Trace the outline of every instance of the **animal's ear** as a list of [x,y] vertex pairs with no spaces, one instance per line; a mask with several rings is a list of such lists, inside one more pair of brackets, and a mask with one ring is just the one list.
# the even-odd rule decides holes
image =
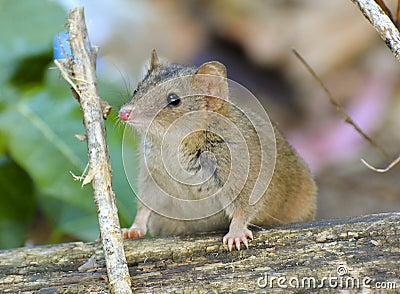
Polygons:
[[225,66],[221,63],[217,61],[210,61],[212,62],[207,62],[201,65],[197,71],[196,74],[205,74],[217,76],[224,78],[228,77],[227,76],[227,71]]
[[160,61],[157,54],[156,49],[153,49],[151,55],[150,66],[150,70],[152,70],[159,66],[160,65]]
[[222,106],[226,105],[224,100],[228,100],[228,93],[227,72],[226,68],[222,63],[215,61],[211,61],[203,64],[199,67],[194,76],[193,82],[194,86],[201,92],[198,94],[204,94],[206,101],[205,109],[212,111],[222,111]]

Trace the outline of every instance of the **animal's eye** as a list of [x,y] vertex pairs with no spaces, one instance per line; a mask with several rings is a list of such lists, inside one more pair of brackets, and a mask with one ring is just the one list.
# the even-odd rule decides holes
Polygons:
[[139,88],[136,88],[133,93],[133,96],[137,94],[139,90]]
[[173,107],[175,107],[179,105],[181,101],[180,97],[177,94],[173,93],[169,93],[167,96],[167,100],[168,106]]

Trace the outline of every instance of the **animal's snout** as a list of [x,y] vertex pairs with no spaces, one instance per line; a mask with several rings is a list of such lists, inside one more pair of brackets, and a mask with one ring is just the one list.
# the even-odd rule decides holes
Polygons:
[[130,117],[131,113],[130,111],[123,109],[122,108],[119,112],[119,119],[123,121],[128,121]]

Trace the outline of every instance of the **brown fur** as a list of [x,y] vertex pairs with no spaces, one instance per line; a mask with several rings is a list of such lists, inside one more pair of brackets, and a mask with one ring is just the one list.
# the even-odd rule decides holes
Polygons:
[[[219,213],[203,219],[195,220],[177,220],[165,217],[139,204],[139,211],[135,222],[131,229],[124,231],[124,237],[142,237],[146,229],[144,224],[148,223],[149,232],[154,236],[164,236],[222,229],[228,229],[231,222],[229,232],[223,240],[231,250],[234,243],[239,250],[241,242],[247,246],[247,238],[252,238],[251,232],[246,229],[248,224],[254,224],[259,226],[312,220],[315,216],[316,204],[316,186],[306,164],[286,141],[278,130],[274,127],[277,152],[274,173],[267,191],[255,205],[249,205],[249,197],[258,175],[261,161],[260,144],[255,129],[242,112],[228,105],[223,99],[214,98],[228,95],[225,66],[217,62],[204,63],[199,69],[175,64],[161,64],[157,56],[153,51],[149,73],[139,85],[131,101],[124,106],[123,110],[131,111],[131,119],[127,121],[143,133],[150,120],[157,112],[157,116],[149,130],[147,141],[142,144],[141,152],[142,156],[139,181],[139,198],[143,199],[151,207],[152,203],[162,206],[172,213],[182,210],[172,200],[163,200],[154,184],[154,179],[162,189],[183,199],[202,199],[221,188],[229,176],[232,160],[236,160],[245,169],[248,163],[242,158],[232,158],[227,144],[218,134],[206,131],[211,127],[224,128],[215,121],[206,110],[221,114],[237,127],[244,136],[249,153],[249,173],[243,188],[238,196],[227,193],[224,197],[234,201],[224,209],[223,203],[216,201],[209,204],[222,209]],[[184,169],[197,173],[201,166],[199,154],[208,151],[215,155],[215,162],[207,157],[203,158],[204,162],[210,166],[215,165],[215,170],[211,179],[200,186],[188,186],[171,181],[170,175],[166,173],[162,163],[161,151],[162,135],[170,124],[187,113],[196,110],[203,110],[204,119],[199,126],[200,130],[192,133],[184,139],[179,147],[178,156]],[[210,94],[201,97],[189,96],[177,107],[165,107],[165,96],[171,91],[182,96],[196,87]],[[194,78],[182,84],[178,82],[152,92],[159,85],[166,80],[189,75]],[[169,150],[167,145],[164,159],[173,166],[176,150]],[[197,210],[206,210],[210,207],[192,207],[183,213],[189,217]],[[211,80],[205,80],[197,73],[214,75]],[[269,146],[273,146],[274,142],[262,137]],[[147,170],[143,159],[146,153]],[[181,132],[187,132],[183,123]],[[232,175],[239,179],[241,175]],[[275,163],[271,162],[271,169]]]

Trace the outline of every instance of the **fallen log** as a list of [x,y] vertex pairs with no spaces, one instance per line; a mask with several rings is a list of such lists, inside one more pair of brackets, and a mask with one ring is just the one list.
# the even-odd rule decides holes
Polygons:
[[[325,220],[307,223],[290,224],[254,232],[254,239],[247,250],[228,252],[221,244],[222,233],[217,233],[183,237],[153,238],[125,241],[125,251],[131,277],[132,288],[136,293],[193,292],[209,293],[218,292],[256,292],[276,290],[278,292],[307,292],[323,289],[327,292],[335,292],[344,289],[354,292],[365,290],[375,291],[400,288],[400,212],[394,212],[334,220]],[[13,249],[0,251],[0,293],[108,293],[107,275],[103,251],[100,242],[56,244],[55,245]]]

